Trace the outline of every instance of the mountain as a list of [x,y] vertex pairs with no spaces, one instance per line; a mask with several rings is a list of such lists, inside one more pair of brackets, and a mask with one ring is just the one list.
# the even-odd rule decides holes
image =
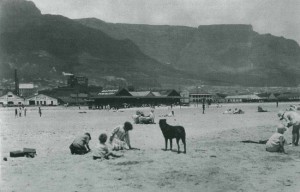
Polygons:
[[58,15],[42,15],[40,11],[32,2],[21,0],[7,0],[1,5],[0,30],[0,68],[0,77],[5,78],[12,78],[13,69],[17,68],[22,78],[28,81],[32,81],[36,79],[55,80],[62,78],[62,72],[68,72],[87,76],[91,84],[132,85],[139,87],[159,87],[163,84],[175,84],[175,82],[195,81],[190,74],[175,69],[171,66],[162,64],[146,55],[129,39],[116,40],[102,31],[85,26],[68,18]]
[[120,40],[125,39],[130,39],[146,54],[155,59],[163,63],[169,64],[176,68],[193,74],[209,83],[217,85],[233,85],[256,86],[296,86],[300,84],[300,48],[296,41],[274,36],[269,34],[259,34],[253,30],[251,25],[212,25],[200,26],[196,28],[180,26],[162,26],[131,24],[109,23],[93,18],[75,20],[78,22],[89,27],[101,30],[112,37]]

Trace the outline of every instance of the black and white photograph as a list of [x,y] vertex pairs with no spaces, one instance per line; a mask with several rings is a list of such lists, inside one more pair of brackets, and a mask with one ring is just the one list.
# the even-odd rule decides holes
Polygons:
[[299,144],[300,114],[300,1],[294,0],[62,0],[0,0],[0,192],[96,192],[102,191],[121,192],[183,192],[300,192],[300,148]]

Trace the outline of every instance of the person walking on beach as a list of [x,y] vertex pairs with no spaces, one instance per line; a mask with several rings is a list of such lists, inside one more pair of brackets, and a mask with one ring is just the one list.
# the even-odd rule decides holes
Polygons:
[[277,132],[273,134],[267,142],[266,145],[266,151],[271,152],[281,152],[286,154],[285,150],[284,149],[284,144],[286,143],[285,139],[283,135],[286,130],[287,130],[283,124],[279,124],[277,128]]
[[27,108],[25,106],[24,109],[24,116],[26,117]]
[[133,128],[132,124],[130,122],[126,122],[122,125],[120,125],[115,128],[114,129],[111,134],[109,141],[112,146],[113,146],[113,150],[119,150],[128,149],[132,149],[130,142],[129,131],[131,131]]
[[18,117],[18,110],[19,109],[15,108],[15,118]]
[[287,128],[292,127],[292,145],[297,146],[298,146],[299,142],[299,138],[300,122],[300,114],[294,111],[287,111],[283,112],[281,110],[278,114],[278,118],[279,117],[281,121],[285,121],[287,124]]
[[101,133],[103,134],[100,134],[99,138],[99,142],[100,142],[96,148],[97,149],[93,150],[93,158],[94,160],[99,159],[103,159],[101,158],[108,159],[109,159],[110,156],[115,157],[121,157],[124,155],[118,155],[111,152],[109,150],[106,144],[105,144],[107,140],[107,135],[105,133]]
[[22,109],[23,108],[19,107],[19,117],[23,116],[22,115]]
[[203,115],[205,112],[205,102],[204,98],[202,103]]
[[90,133],[86,133],[83,135],[79,136],[76,138],[75,139],[69,147],[69,148],[71,152],[71,154],[75,154],[82,155],[87,153],[91,151],[89,147],[89,142],[91,139]]
[[42,113],[41,108],[41,107],[39,107],[38,110],[38,112],[41,118]]

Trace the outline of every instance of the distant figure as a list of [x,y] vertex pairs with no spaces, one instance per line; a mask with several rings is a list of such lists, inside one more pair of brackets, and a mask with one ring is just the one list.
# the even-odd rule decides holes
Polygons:
[[234,109],[233,114],[244,114],[245,112],[243,110],[235,108],[235,111]]
[[89,133],[85,133],[85,134],[76,138],[75,139],[69,147],[69,148],[71,152],[71,154],[75,154],[82,155],[87,153],[90,152],[89,143],[89,142],[91,139],[91,137]]
[[150,111],[150,114],[148,116],[150,120],[149,121],[150,124],[154,124],[155,123],[154,119],[155,119],[154,111],[153,107]]
[[105,144],[107,140],[107,135],[103,133],[99,137],[99,142],[100,142],[96,148],[93,152],[93,158],[94,160],[103,158],[105,159],[109,159],[110,156],[115,157],[121,157],[124,155],[118,155],[111,152],[109,150],[106,144]]
[[111,134],[109,141],[112,146],[113,146],[113,150],[117,150],[130,149],[132,148],[130,144],[129,130],[130,132],[133,128],[132,124],[129,122],[125,122],[124,125],[120,125],[115,128],[114,129]]
[[290,105],[289,109],[288,107],[287,110],[288,111],[297,111],[297,106],[295,105]]
[[278,109],[278,99],[276,102],[276,106]]
[[23,116],[22,115],[22,109],[23,108],[19,107],[19,117]]
[[18,110],[19,109],[15,108],[15,117],[18,117]]
[[202,103],[203,115],[205,112],[205,102]]
[[174,116],[175,116],[174,110],[171,111],[173,117]]
[[24,107],[24,115],[26,118],[27,109],[28,108]]
[[232,114],[233,112],[233,110],[231,109],[229,109],[225,111],[224,110],[223,114]]
[[42,114],[41,107],[39,107],[38,112],[40,116],[40,118]]
[[277,132],[273,134],[267,142],[266,145],[266,151],[271,152],[281,152],[286,154],[285,150],[284,149],[284,144],[286,143],[285,139],[283,135],[286,130],[285,126],[283,124],[279,124],[277,128]]
[[262,108],[263,107],[259,105],[258,108],[258,112],[268,112],[268,111]]

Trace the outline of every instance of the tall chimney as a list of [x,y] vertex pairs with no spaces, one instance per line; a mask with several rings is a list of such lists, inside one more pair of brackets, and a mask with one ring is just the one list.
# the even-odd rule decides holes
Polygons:
[[19,82],[17,74],[17,69],[15,69],[15,94],[19,96]]

